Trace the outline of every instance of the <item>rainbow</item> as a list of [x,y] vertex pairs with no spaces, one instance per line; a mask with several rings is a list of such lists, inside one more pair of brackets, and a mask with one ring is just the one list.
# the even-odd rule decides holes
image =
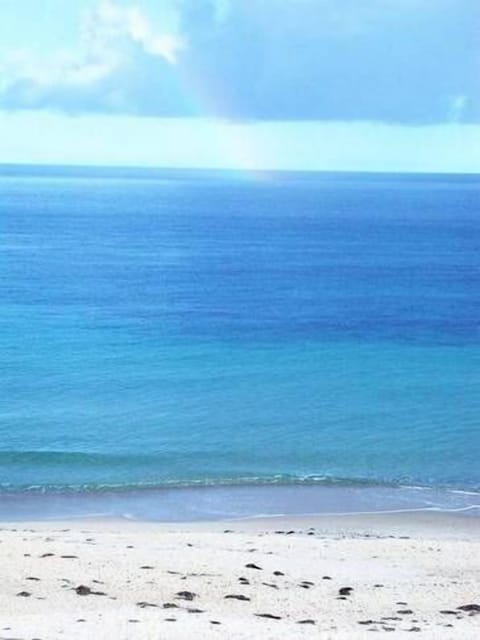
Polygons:
[[223,158],[222,168],[230,168],[235,171],[239,180],[249,179],[258,182],[271,182],[273,178],[272,173],[265,169],[266,147],[255,133],[252,126],[244,126],[242,122],[236,122],[227,119],[224,114],[234,113],[235,109],[227,97],[227,91],[222,91],[222,88],[194,75],[191,69],[177,61],[171,63],[171,68],[174,73],[179,86],[185,109],[196,117],[207,120],[212,132],[212,138],[211,142],[218,150],[219,157]]

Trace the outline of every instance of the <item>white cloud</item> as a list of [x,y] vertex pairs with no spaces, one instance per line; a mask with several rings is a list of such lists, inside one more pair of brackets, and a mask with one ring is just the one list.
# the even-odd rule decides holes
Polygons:
[[52,55],[41,58],[26,49],[11,52],[0,61],[0,92],[5,94],[16,93],[21,107],[34,107],[41,102],[46,92],[61,92],[73,88],[77,90],[88,89],[106,80],[129,63],[133,50],[158,59],[164,63],[174,65],[179,54],[186,45],[185,40],[176,33],[164,32],[154,26],[137,5],[123,6],[112,0],[99,0],[98,5],[87,15],[81,28],[80,45],[77,50],[58,50]]
[[99,5],[90,18],[89,35],[95,46],[99,46],[98,39],[100,38],[100,45],[107,46],[120,39],[124,38],[138,44],[146,53],[163,58],[171,64],[175,63],[179,53],[185,46],[185,40],[176,34],[158,32],[138,6],[134,5],[124,7],[119,5],[113,0],[100,0]]

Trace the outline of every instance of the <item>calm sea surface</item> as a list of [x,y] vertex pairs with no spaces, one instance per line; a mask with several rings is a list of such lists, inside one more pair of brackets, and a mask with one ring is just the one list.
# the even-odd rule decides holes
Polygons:
[[39,491],[91,491],[175,485],[249,485],[314,483],[347,487],[413,485],[477,491],[480,487],[480,176],[273,174],[253,177],[221,172],[36,169],[29,167],[0,167],[0,496]]

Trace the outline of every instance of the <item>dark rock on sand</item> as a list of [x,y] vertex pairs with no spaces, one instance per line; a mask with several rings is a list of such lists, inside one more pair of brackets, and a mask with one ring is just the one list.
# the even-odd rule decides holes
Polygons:
[[254,615],[258,617],[269,619],[279,620],[283,618],[282,617],[267,613],[255,613]]
[[276,570],[276,571],[273,572],[273,575],[278,576],[284,576],[285,574],[281,571]]
[[156,604],[150,603],[143,601],[136,603],[140,608],[158,608],[158,605]]
[[413,610],[409,609],[400,609],[402,610],[398,610],[397,613],[403,615],[409,615],[414,613]]
[[16,594],[19,597],[30,597],[31,595],[31,593],[26,591],[22,591]]
[[304,619],[306,620],[301,620],[297,621],[297,624],[306,624],[315,625],[316,623],[314,620],[310,619]]
[[261,570],[263,569],[259,566],[253,563],[249,563],[245,565],[245,567],[251,569]]
[[179,606],[173,603],[164,603],[163,606],[164,609],[177,608]]
[[247,596],[240,594],[229,594],[224,597],[226,599],[234,599],[242,601],[249,601],[252,599]]
[[191,601],[195,598],[197,594],[194,593],[189,591],[181,591],[176,594],[176,595],[179,599],[188,600],[186,601]]
[[84,585],[80,585],[74,588],[74,589],[77,594],[82,596],[91,595],[104,596],[107,594],[106,593],[99,591],[94,591],[90,589],[90,587]]
[[454,615],[458,616],[459,614],[459,612],[458,611],[450,610],[440,610],[440,613],[446,615]]
[[186,609],[188,613],[194,613],[196,614],[201,613],[205,613],[203,612],[205,611],[198,608],[188,608]]
[[475,614],[480,613],[480,605],[476,604],[469,604],[465,605],[462,605],[456,608],[459,610],[466,612],[470,612]]
[[341,587],[338,592],[340,596],[346,596],[350,595],[353,590],[353,588],[351,587]]

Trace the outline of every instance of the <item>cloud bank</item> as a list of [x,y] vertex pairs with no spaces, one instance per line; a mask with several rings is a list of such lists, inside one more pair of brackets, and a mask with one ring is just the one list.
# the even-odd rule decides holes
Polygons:
[[0,60],[0,108],[11,110],[56,110],[68,113],[112,113],[142,116],[173,117],[206,116],[237,120],[361,120],[416,124],[448,122],[480,122],[480,40],[478,36],[480,5],[476,0],[268,0],[159,0],[158,5],[175,16],[174,24],[162,25],[161,13],[153,15],[145,1],[100,0],[79,26],[81,32],[80,45],[69,50],[46,54],[44,60],[35,60],[29,51],[11,52]]

